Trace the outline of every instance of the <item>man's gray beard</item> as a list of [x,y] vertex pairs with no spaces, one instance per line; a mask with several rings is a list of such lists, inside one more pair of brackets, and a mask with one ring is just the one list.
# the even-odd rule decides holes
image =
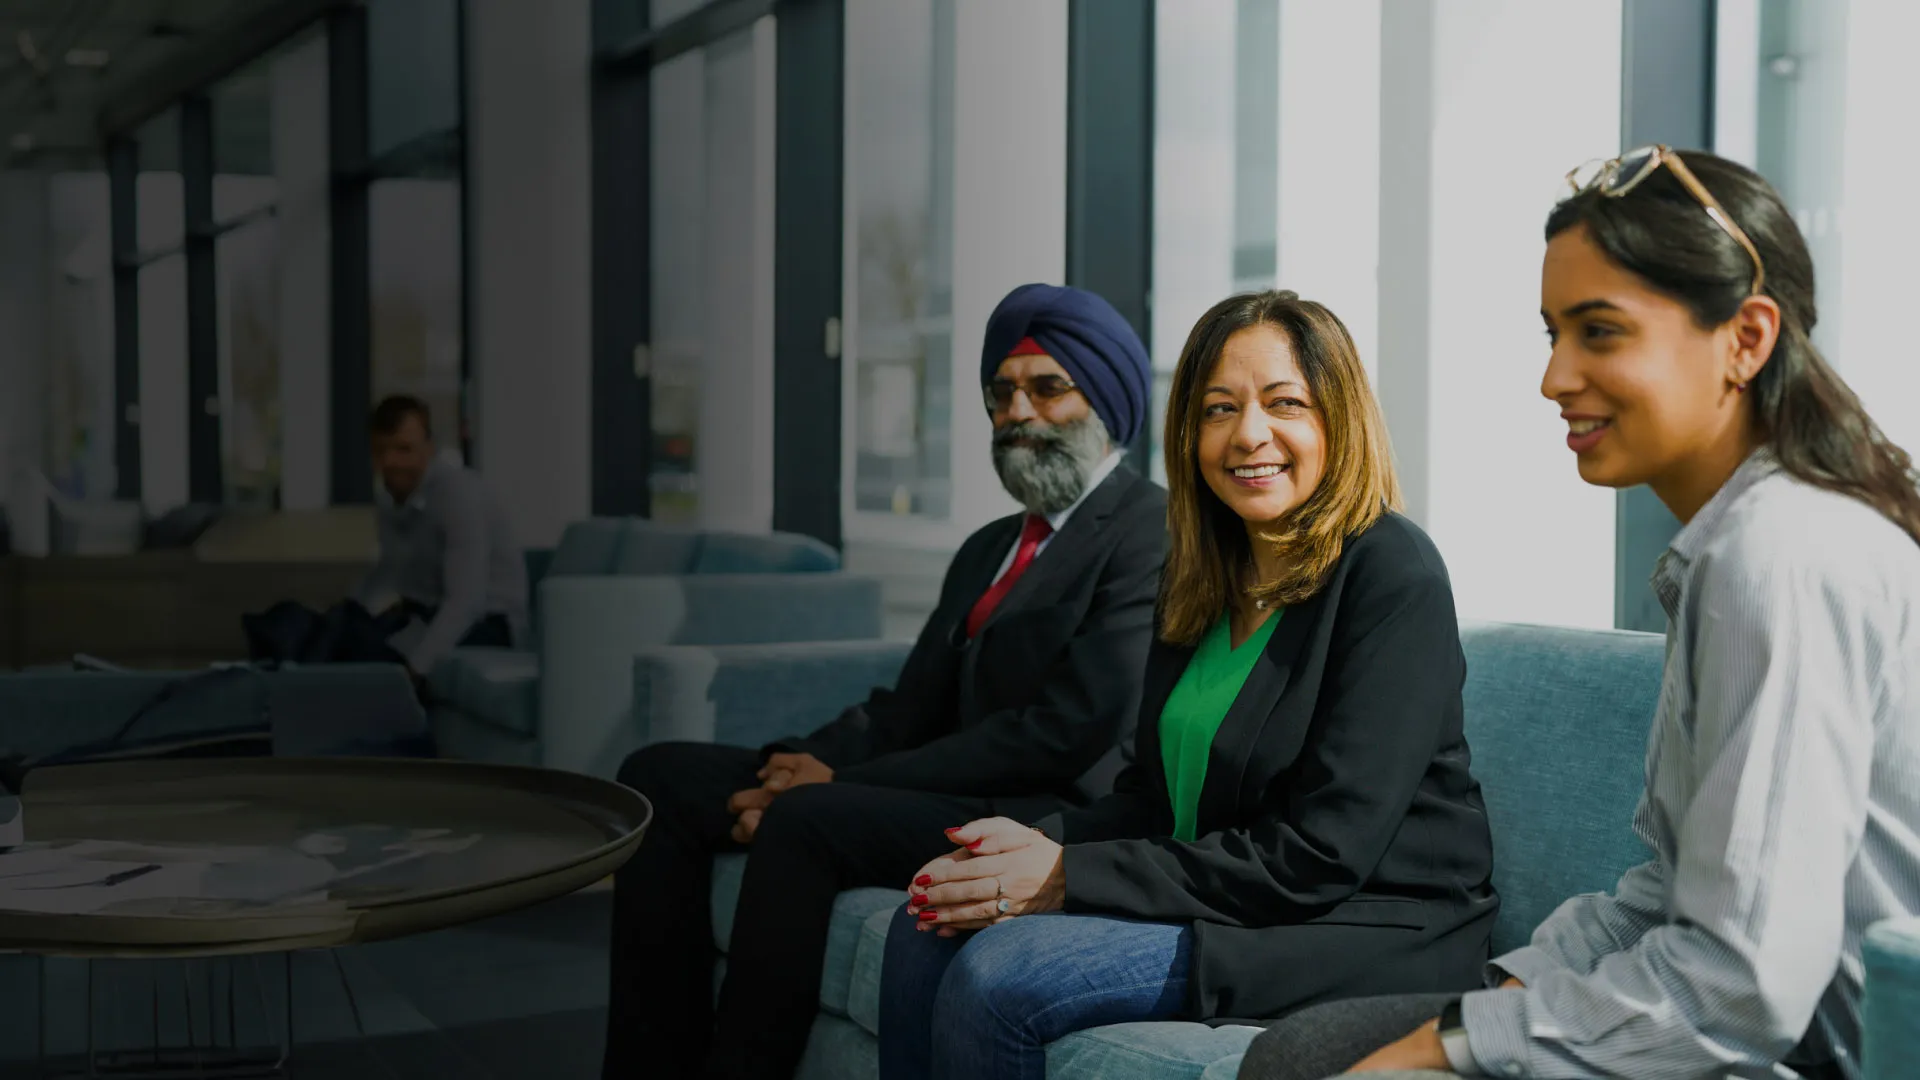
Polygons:
[[[1008,493],[1032,513],[1048,515],[1069,509],[1083,495],[1092,473],[1110,450],[1104,423],[1096,416],[1091,415],[1059,426],[1034,421],[1011,424],[994,432],[992,451],[995,469]],[[1013,439],[1037,440],[1038,446],[1013,445]]]

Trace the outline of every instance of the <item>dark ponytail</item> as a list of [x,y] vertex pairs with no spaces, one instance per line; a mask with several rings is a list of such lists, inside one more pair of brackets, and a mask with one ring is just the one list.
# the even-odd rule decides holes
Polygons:
[[[1908,452],[1887,440],[1852,391],[1819,353],[1810,336],[1817,319],[1812,259],[1797,225],[1775,190],[1752,170],[1705,152],[1688,151],[1681,154],[1687,166],[1754,242],[1765,264],[1765,292],[1777,302],[1783,314],[1775,349],[1748,389],[1758,429],[1786,471],[1807,483],[1855,498],[1871,506],[1920,543],[1920,481]],[[1687,307],[1700,328],[1714,328],[1732,319],[1748,296],[1754,267],[1746,252],[1715,223],[1669,170],[1660,169],[1623,198],[1590,193],[1566,199],[1554,209],[1545,228],[1548,240],[1582,223],[1609,259]]]

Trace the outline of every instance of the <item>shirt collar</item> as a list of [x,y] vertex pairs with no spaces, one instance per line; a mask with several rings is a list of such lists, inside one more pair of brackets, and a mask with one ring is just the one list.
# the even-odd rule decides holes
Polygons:
[[427,507],[426,493],[442,473],[451,466],[449,452],[443,450],[435,455],[422,475],[420,483],[405,501],[397,504],[384,484],[376,483],[376,499],[379,506],[387,508],[420,511]]
[[1092,471],[1082,492],[1075,502],[1065,509],[1045,516],[1053,534],[1057,534],[1079,507],[1105,480],[1124,459],[1124,451],[1116,449],[1112,451]]
[[1745,493],[1780,469],[1778,459],[1770,447],[1763,445],[1753,451],[1724,484],[1676,535],[1658,561],[1651,579],[1652,588],[1670,619],[1677,617],[1683,572],[1705,546],[1721,532],[1732,509]]
[[1747,491],[1779,469],[1778,460],[1771,448],[1763,445],[1752,452],[1701,509],[1678,533],[1669,548],[1681,558],[1690,561],[1719,532],[1730,510]]

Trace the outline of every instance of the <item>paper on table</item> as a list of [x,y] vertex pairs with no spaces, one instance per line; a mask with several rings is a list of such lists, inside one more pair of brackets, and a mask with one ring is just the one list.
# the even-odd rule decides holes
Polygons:
[[274,848],[221,845],[145,845],[103,841],[82,841],[30,846],[0,855],[0,911],[76,914],[96,912],[129,901],[179,901],[184,915],[302,905],[325,900],[325,888],[336,872],[326,860]]

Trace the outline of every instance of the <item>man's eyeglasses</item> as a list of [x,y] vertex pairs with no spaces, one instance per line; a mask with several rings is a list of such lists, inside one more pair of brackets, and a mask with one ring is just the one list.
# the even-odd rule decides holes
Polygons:
[[990,411],[1003,412],[1010,408],[1016,392],[1024,393],[1035,410],[1044,410],[1078,391],[1078,386],[1066,377],[1055,375],[1041,375],[1024,384],[1003,378],[991,379],[984,388],[984,401]]
[[1631,192],[1664,164],[1687,191],[1702,205],[1709,217],[1746,251],[1755,266],[1749,295],[1759,295],[1765,282],[1763,262],[1756,246],[1709,191],[1686,166],[1680,155],[1665,145],[1654,145],[1637,149],[1611,160],[1594,160],[1570,171],[1565,178],[1576,196],[1597,190],[1604,197],[1621,197]]

